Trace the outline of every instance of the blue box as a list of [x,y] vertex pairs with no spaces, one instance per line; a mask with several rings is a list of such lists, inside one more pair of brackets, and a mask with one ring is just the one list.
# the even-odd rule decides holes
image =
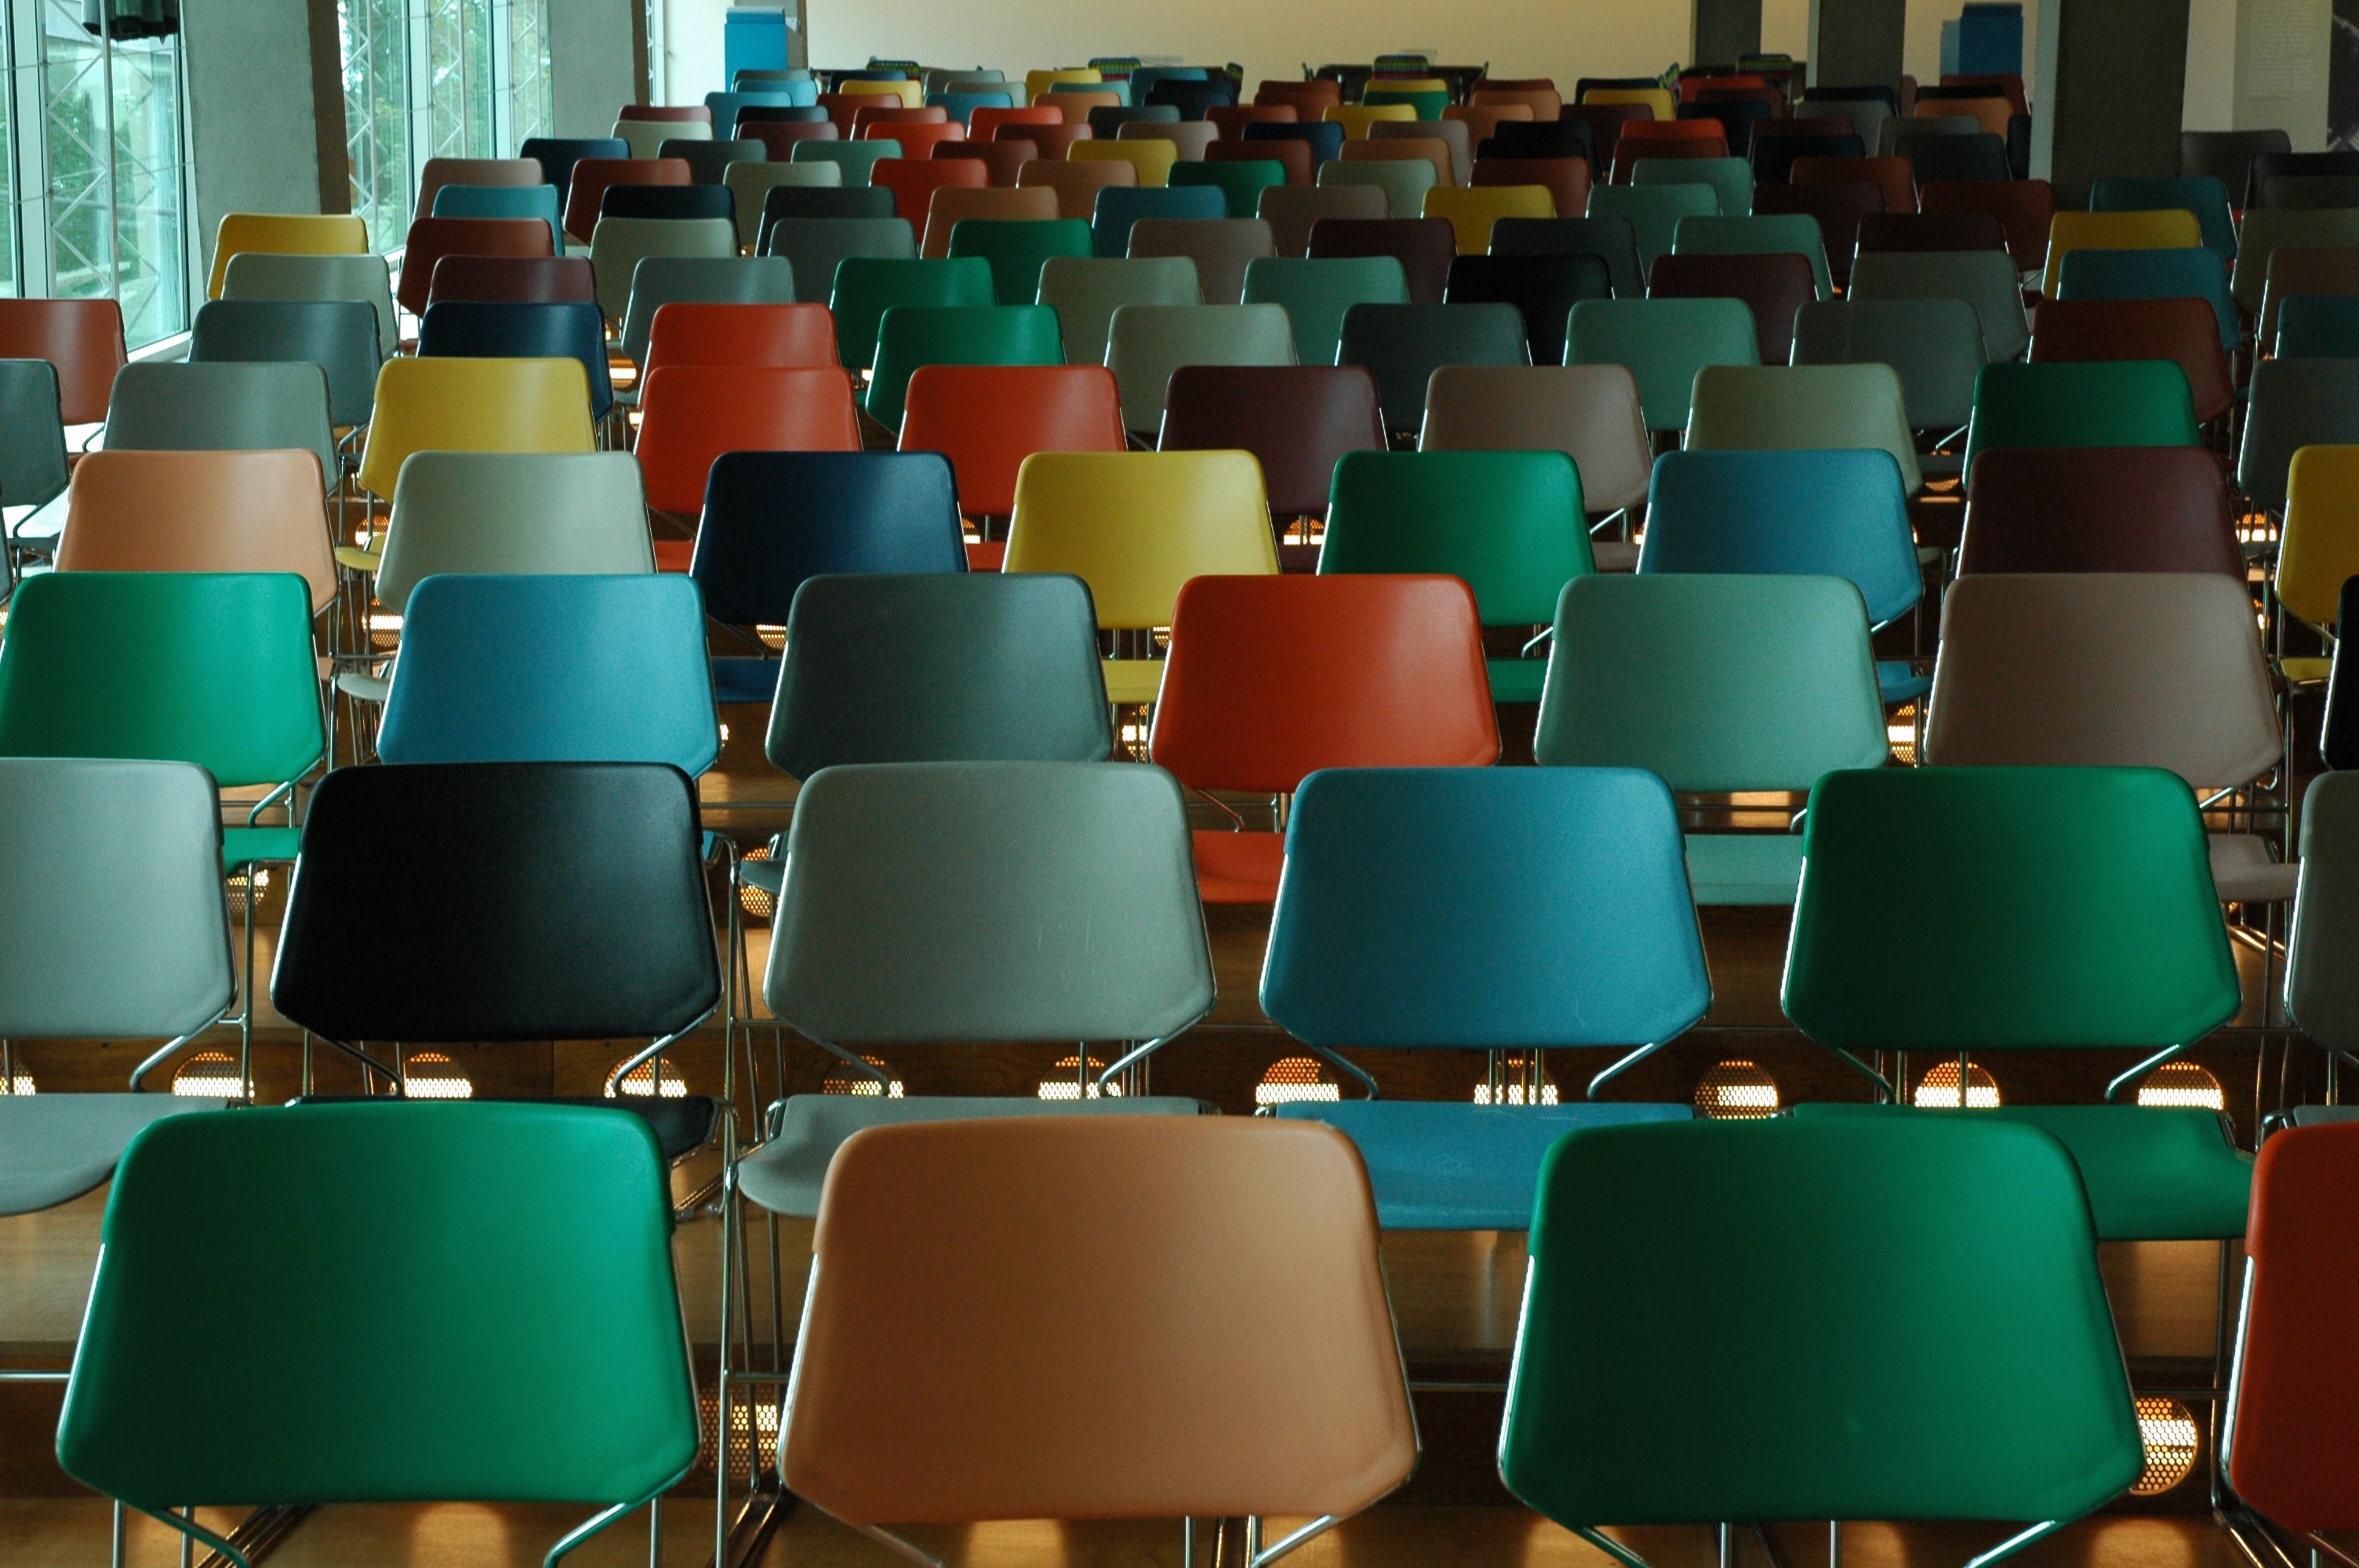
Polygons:
[[789,67],[788,16],[784,7],[732,6],[724,15],[724,81],[734,81],[739,70],[781,70]]
[[2022,75],[2023,19],[2020,3],[1974,3],[1965,5],[1960,16],[1941,25],[1941,70],[1944,75]]

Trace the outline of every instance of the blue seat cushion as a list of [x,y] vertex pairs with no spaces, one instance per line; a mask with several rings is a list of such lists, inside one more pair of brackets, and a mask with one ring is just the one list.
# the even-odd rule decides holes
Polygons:
[[770,703],[775,697],[781,664],[780,660],[755,657],[716,657],[712,661],[715,700],[720,703]]

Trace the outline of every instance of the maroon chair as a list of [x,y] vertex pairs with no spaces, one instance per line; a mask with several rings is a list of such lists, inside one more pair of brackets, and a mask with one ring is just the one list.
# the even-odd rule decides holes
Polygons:
[[1178,368],[1169,382],[1158,450],[1250,450],[1260,462],[1285,570],[1309,572],[1316,569],[1318,545],[1284,543],[1287,519],[1325,517],[1334,466],[1347,451],[1386,449],[1375,379],[1361,366],[1245,367],[1195,365]]
[[1205,146],[1204,161],[1275,161],[1283,167],[1287,186],[1308,187],[1314,184],[1314,168],[1310,143],[1295,140],[1246,141],[1216,139]]
[[842,140],[842,133],[832,121],[799,123],[771,122],[754,122],[742,124],[740,139],[759,141],[764,145],[769,161],[791,162],[794,145],[806,140]]
[[2007,249],[2005,228],[1996,218],[1979,212],[1888,212],[1861,219],[1855,246],[1861,253],[1880,252],[2000,251]]
[[2005,572],[2220,572],[2245,582],[2247,569],[2234,529],[2234,514],[2218,462],[2201,448],[1994,449],[1978,456],[1966,511],[1958,574]]
[[712,112],[709,105],[674,105],[627,104],[618,107],[616,118],[622,120],[675,123],[702,122],[709,124],[712,123]]
[[1450,265],[1457,255],[1455,229],[1447,219],[1432,218],[1364,220],[1322,219],[1311,226],[1308,255],[1313,259],[1390,255],[1399,259],[1407,276],[1409,302],[1414,305],[1443,304]]
[[1753,309],[1762,365],[1786,365],[1789,360],[1795,317],[1800,308],[1816,300],[1816,283],[1809,259],[1789,252],[1771,254],[1665,254],[1657,258],[1648,275],[1647,297],[1730,297],[1743,300]]
[[[988,141],[947,141],[935,144],[931,157],[940,159],[967,158],[984,162],[991,188],[1014,189],[1022,165],[1044,156],[1034,139],[1013,139]],[[1020,127],[1028,130],[1042,127]]]
[[1874,184],[1881,190],[1886,213],[1914,213],[1919,207],[1913,166],[1905,158],[1875,157],[1859,157],[1810,156],[1795,157],[1786,173],[1788,181],[1797,185],[1841,183],[1863,181]]
[[1623,126],[1636,122],[1649,122],[1654,118],[1650,106],[1641,103],[1582,104],[1567,103],[1560,110],[1560,120],[1586,123],[1591,128],[1595,152],[1593,167],[1598,169],[1611,169]]
[[1072,144],[1080,140],[1093,139],[1093,129],[1084,122],[1080,124],[1049,124],[1014,123],[1002,124],[995,129],[994,140],[1024,140],[1037,145],[1037,158],[1058,160],[1066,158]]
[[1861,222],[1883,211],[1882,189],[1864,182],[1845,182],[1837,184],[1807,186],[1771,183],[1755,187],[1753,211],[1756,215],[1806,214],[1819,221],[1832,282],[1837,288],[1847,288]]
[[1206,119],[1215,126],[1215,136],[1222,141],[1240,141],[1245,140],[1243,127],[1249,124],[1294,124],[1305,118],[1293,104],[1217,104],[1207,107]]
[[2044,270],[2049,235],[2057,207],[2053,187],[2044,179],[1999,181],[1928,181],[1920,195],[1920,206],[1924,211],[1950,213],[1982,212],[1996,218],[2004,227],[2007,246],[2020,273],[2033,273]]
[[436,265],[445,256],[468,255],[522,257],[550,257],[554,253],[554,242],[548,224],[539,219],[427,218],[415,220],[408,229],[397,298],[403,309],[419,316],[426,309]]
[[508,303],[550,303],[595,302],[594,275],[587,257],[521,257],[466,254],[443,255],[431,268],[428,305],[447,301]]
[[582,158],[574,164],[564,211],[563,226],[567,234],[586,244],[592,239],[605,189],[611,185],[689,185],[693,183],[691,168],[684,158],[658,158],[649,159],[613,159]]
[[2035,363],[2171,359],[2187,373],[2196,418],[2205,423],[2228,414],[2235,402],[2231,373],[2213,307],[2199,297],[2126,300],[2047,300],[2038,305],[2029,359]]

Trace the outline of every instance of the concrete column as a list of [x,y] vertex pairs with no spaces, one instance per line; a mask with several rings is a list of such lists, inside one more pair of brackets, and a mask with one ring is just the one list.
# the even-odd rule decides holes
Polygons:
[[[199,246],[209,268],[213,236],[223,214],[240,211],[310,213],[321,211],[322,176],[321,125],[315,109],[310,0],[240,0],[234,5],[190,5],[183,12],[182,31]],[[332,131],[341,155],[341,112]],[[340,156],[332,172],[339,182],[344,177]]]
[[609,134],[619,105],[645,101],[645,14],[640,0],[556,0],[549,10],[553,131],[560,137],[601,137]]
[[1831,86],[1886,85],[1897,89],[1903,72],[1907,16],[1906,0],[1810,0],[1810,84]]
[[2175,176],[2185,91],[2190,0],[2046,0],[2038,17],[2031,175],[2052,181],[2060,209],[2085,208],[2093,180],[2103,176]]
[[1694,0],[1692,42],[1689,64],[1734,64],[1741,56],[1761,51],[1763,0]]

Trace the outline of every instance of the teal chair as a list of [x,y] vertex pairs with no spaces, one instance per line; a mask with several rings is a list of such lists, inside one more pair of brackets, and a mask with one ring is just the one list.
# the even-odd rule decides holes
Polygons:
[[1719,298],[1582,300],[1573,305],[1568,322],[1566,357],[1567,364],[1619,363],[1628,368],[1638,384],[1644,417],[1650,431],[1683,429],[1689,420],[1693,381],[1699,369],[1712,364],[1758,365],[1758,338],[1751,308],[1741,300]]
[[[1518,628],[1525,637],[1550,620],[1566,583],[1594,572],[1580,478],[1571,456],[1560,451],[1354,452],[1346,453],[1335,466],[1319,573],[1438,573],[1460,577],[1473,589],[1483,625]],[[1530,656],[1486,660],[1492,698],[1498,703],[1538,703],[1549,664]]]
[[901,144],[891,139],[844,140],[799,140],[791,146],[790,163],[832,163],[839,167],[843,187],[868,186],[875,165],[882,159],[902,157]]
[[1091,224],[1080,220],[1019,221],[967,219],[952,225],[948,254],[952,258],[979,256],[991,265],[995,300],[1001,306],[1033,306],[1037,301],[1042,267],[1055,257],[1088,257],[1093,255]]
[[1264,189],[1286,185],[1285,166],[1275,160],[1255,159],[1221,162],[1185,160],[1174,165],[1168,178],[1170,187],[1212,187],[1223,192],[1229,218],[1248,219],[1257,217],[1260,194]]
[[990,307],[995,302],[995,287],[991,264],[982,257],[898,259],[848,256],[837,264],[830,303],[834,319],[839,356],[847,370],[867,369],[872,364],[882,319],[887,309],[903,306],[950,307]]
[[1713,192],[1721,217],[1741,217],[1750,215],[1754,180],[1750,162],[1741,157],[1718,158],[1639,158],[1633,167],[1630,184],[1634,189],[1679,185],[1703,185]]
[[550,223],[553,251],[561,254],[561,196],[553,185],[499,187],[452,184],[440,187],[437,190],[430,216],[465,218],[541,218]]
[[1706,183],[1676,182],[1593,186],[1585,216],[1592,219],[1618,218],[1629,222],[1637,250],[1641,278],[1651,268],[1656,257],[1672,252],[1678,224],[1683,218],[1720,216],[1721,207],[1717,189]]
[[2090,194],[2090,211],[2188,210],[2196,217],[2205,247],[2212,251],[2224,265],[2234,262],[2237,245],[2230,197],[2224,182],[2216,177],[2174,178],[2105,177],[2093,180]]
[[931,364],[995,365],[1059,365],[1064,362],[1057,313],[1051,307],[1029,304],[1017,306],[894,307],[885,313],[879,328],[875,368],[865,396],[866,412],[890,430],[899,428],[908,378],[920,366]]
[[2094,448],[2195,446],[2202,444],[2186,373],[2174,360],[1991,364],[1978,372],[1964,467],[1970,482],[1976,456],[1995,448]]
[[1293,326],[1298,362],[1306,365],[1334,365],[1345,312],[1354,304],[1409,304],[1406,275],[1399,259],[1390,256],[1335,258],[1263,257],[1246,264],[1242,303],[1282,305]]
[[1823,302],[1832,297],[1832,277],[1820,221],[1806,212],[1744,216],[1683,217],[1674,228],[1673,254],[1767,254],[1789,253],[1801,254],[1810,263],[1817,298]]

